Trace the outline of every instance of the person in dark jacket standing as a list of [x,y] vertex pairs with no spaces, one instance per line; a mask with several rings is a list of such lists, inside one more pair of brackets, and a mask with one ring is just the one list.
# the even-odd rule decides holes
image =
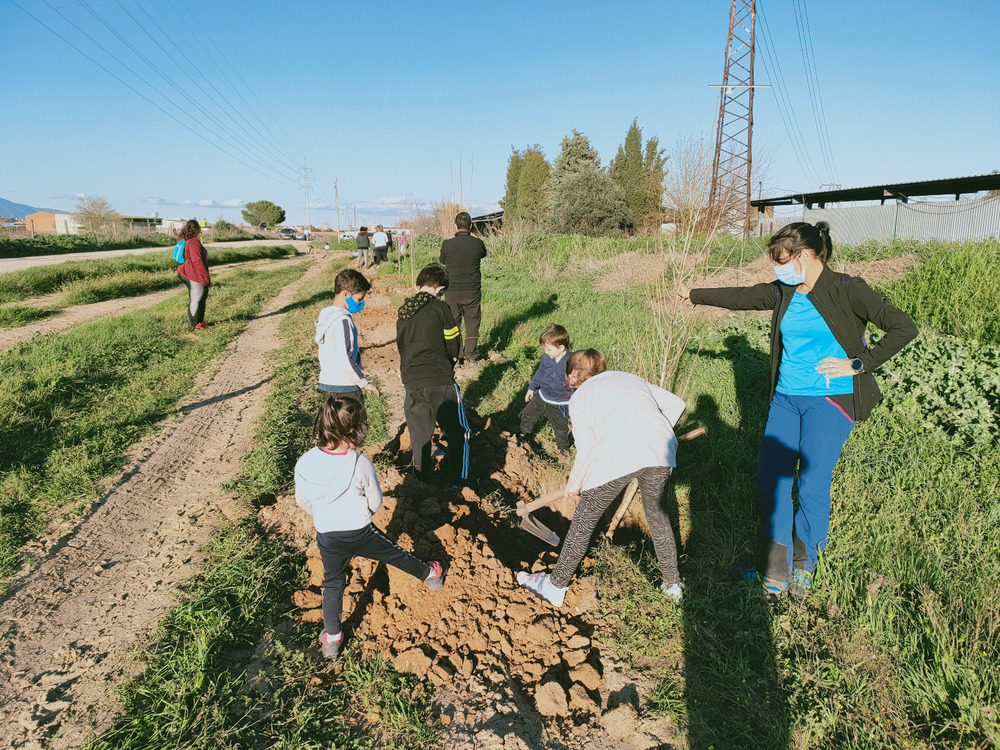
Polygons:
[[357,256],[358,260],[356,268],[369,268],[372,264],[369,253],[371,252],[371,235],[368,234],[366,226],[362,226],[356,238]]
[[429,481],[431,471],[431,444],[435,423],[440,425],[447,443],[446,458],[451,485],[457,485],[468,477],[470,427],[465,414],[460,391],[455,382],[453,369],[459,352],[460,336],[458,327],[447,305],[439,300],[449,284],[447,271],[440,264],[429,264],[420,271],[416,280],[416,294],[406,299],[399,309],[397,324],[397,345],[400,357],[400,372],[405,391],[404,413],[412,448],[412,462],[418,480]]
[[211,282],[207,264],[207,251],[200,240],[201,228],[197,220],[188,220],[179,233],[178,242],[183,241],[184,262],[178,266],[177,275],[188,289],[189,295],[188,320],[194,330],[203,330],[207,328],[204,322],[205,309],[208,292]]
[[465,337],[459,360],[474,365],[479,359],[477,348],[481,314],[481,274],[480,265],[487,252],[485,245],[481,239],[471,235],[471,215],[463,211],[455,216],[456,233],[453,238],[443,242],[440,254],[440,261],[447,269],[450,282],[446,301],[456,321],[464,320]]
[[[852,427],[867,418],[881,397],[873,372],[917,336],[917,328],[907,315],[887,302],[861,279],[834,272],[827,267],[833,252],[828,223],[793,223],[779,230],[769,240],[769,253],[775,264],[776,281],[743,288],[690,289],[681,285],[677,293],[681,300],[735,310],[772,310],[770,365],[770,404],[758,468],[763,550],[759,566],[732,570],[741,579],[761,582],[768,593],[777,595],[787,590],[802,599],[809,594],[819,553],[825,548],[830,521],[832,472]],[[886,333],[870,347],[864,333],[869,322]],[[793,508],[792,489],[798,465],[798,511]]]

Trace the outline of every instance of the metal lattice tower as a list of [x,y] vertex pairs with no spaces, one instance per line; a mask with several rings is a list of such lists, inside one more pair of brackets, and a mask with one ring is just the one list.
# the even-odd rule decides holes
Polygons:
[[300,169],[300,183],[304,192],[304,207],[305,229],[309,229],[311,226],[310,207],[309,188],[309,181],[312,177],[312,169],[308,168],[306,159],[304,157],[303,165]]
[[742,229],[743,236],[749,236],[750,218],[754,73],[756,0],[732,0],[723,79],[721,89],[709,206],[709,214],[713,220],[718,216],[720,229],[724,231]]

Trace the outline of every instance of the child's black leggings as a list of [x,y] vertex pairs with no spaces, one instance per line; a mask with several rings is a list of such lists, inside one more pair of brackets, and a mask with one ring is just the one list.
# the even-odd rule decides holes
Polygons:
[[323,596],[323,607],[324,627],[329,634],[334,635],[340,632],[343,598],[346,582],[346,575],[351,559],[356,556],[371,559],[391,565],[421,580],[426,579],[430,572],[429,566],[397,545],[372,523],[359,530],[317,533],[317,540],[324,569]]

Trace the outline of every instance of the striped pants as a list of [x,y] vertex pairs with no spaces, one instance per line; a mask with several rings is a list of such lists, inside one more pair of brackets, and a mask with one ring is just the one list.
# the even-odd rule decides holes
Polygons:
[[447,443],[447,463],[450,481],[457,483],[468,478],[469,462],[469,441],[471,433],[458,385],[453,384],[420,388],[405,388],[404,414],[412,446],[412,464],[419,473],[433,469],[431,458],[431,442],[435,425],[440,425]]
[[663,581],[669,586],[679,582],[676,545],[670,522],[662,507],[661,503],[671,471],[671,467],[648,467],[618,478],[596,488],[583,491],[576,509],[558,560],[550,579],[553,585],[562,588],[568,586],[585,555],[595,528],[605,512],[632,479],[637,477],[646,519],[652,538]]

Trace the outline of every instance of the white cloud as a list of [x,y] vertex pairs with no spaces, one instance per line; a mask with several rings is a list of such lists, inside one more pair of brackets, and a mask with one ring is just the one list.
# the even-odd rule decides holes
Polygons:
[[204,207],[211,207],[214,205],[214,201],[211,199],[205,199],[198,201],[198,205]]
[[185,200],[178,204],[174,204],[177,205],[186,206],[195,205],[195,202],[192,200]]
[[241,199],[232,199],[221,202],[222,207],[239,207],[245,204]]

